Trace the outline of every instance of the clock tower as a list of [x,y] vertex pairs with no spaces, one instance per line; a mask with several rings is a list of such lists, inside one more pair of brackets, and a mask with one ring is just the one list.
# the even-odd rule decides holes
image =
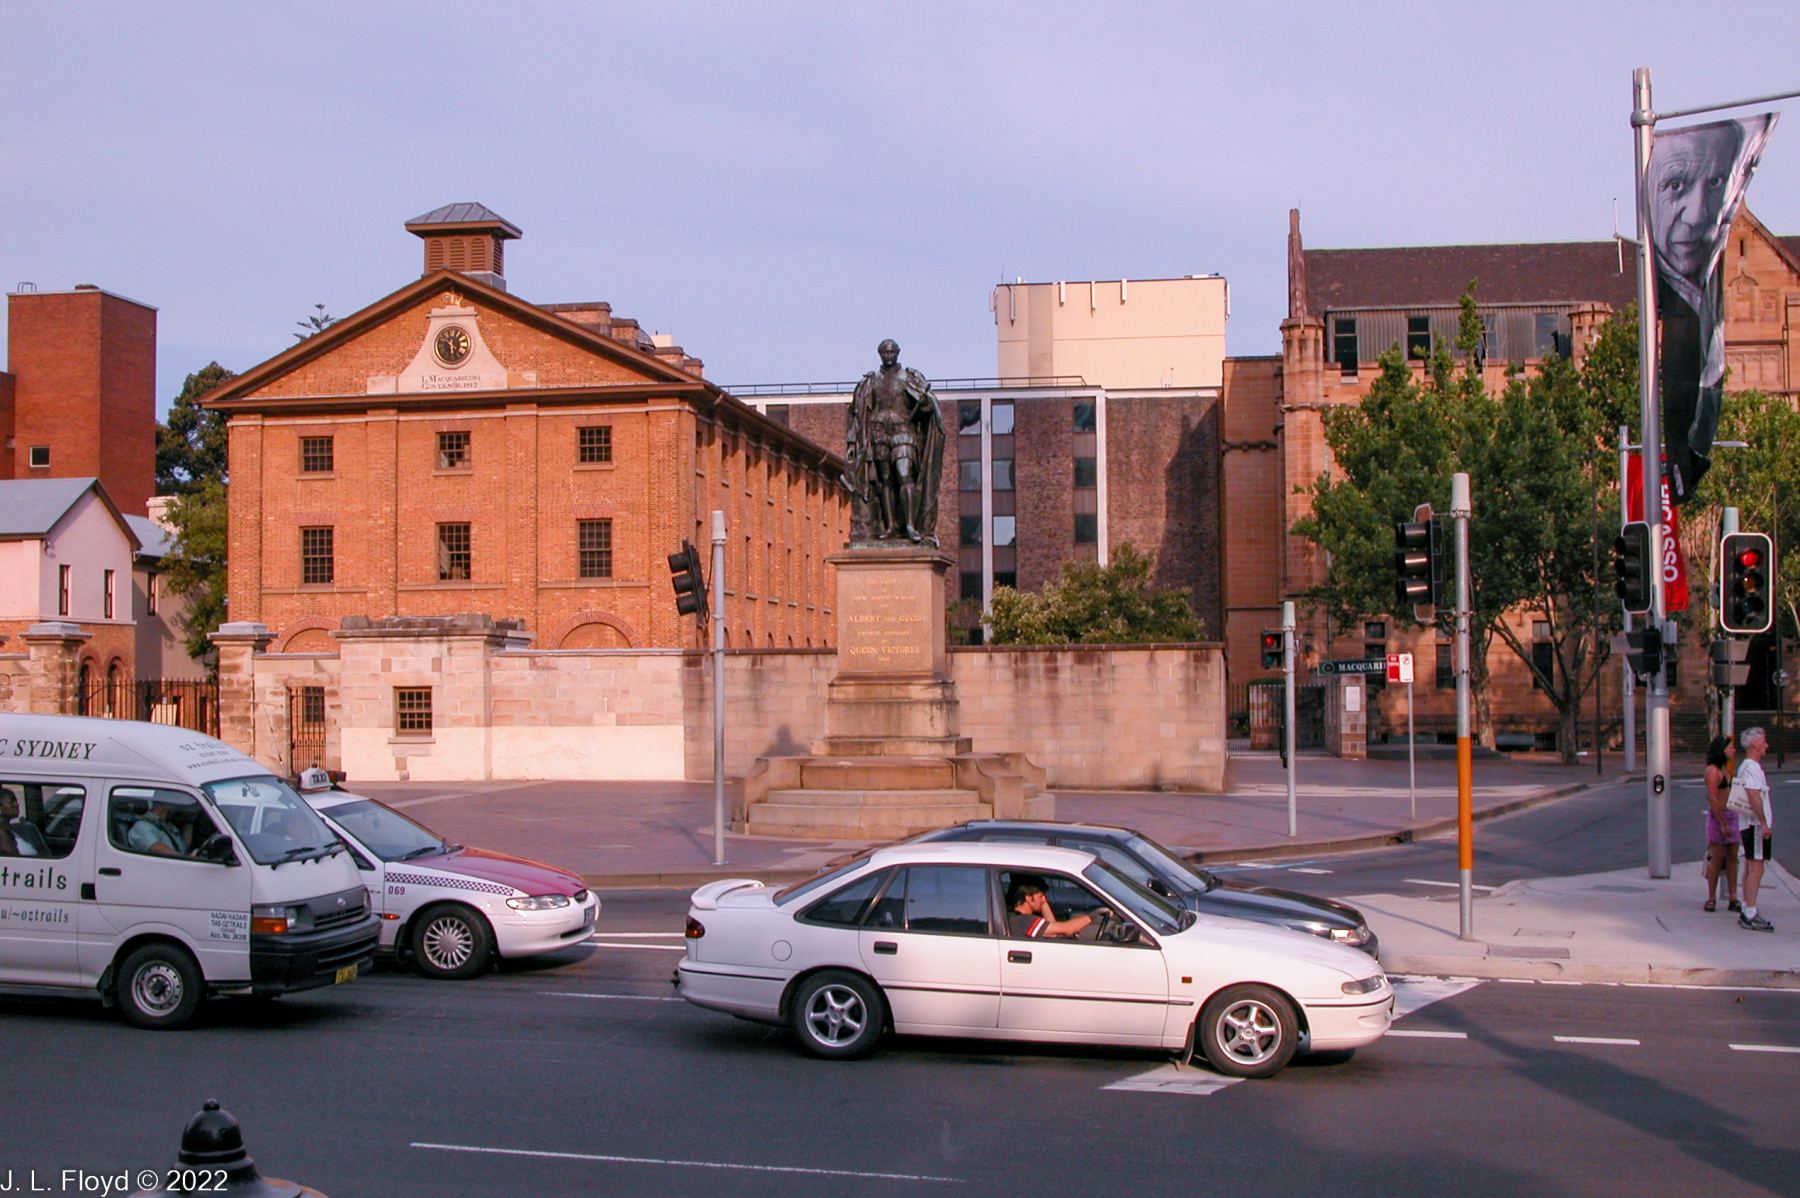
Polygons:
[[445,268],[461,272],[500,290],[506,290],[503,266],[503,242],[522,236],[519,228],[479,203],[457,203],[446,205],[406,222],[405,228],[424,241],[424,275]]

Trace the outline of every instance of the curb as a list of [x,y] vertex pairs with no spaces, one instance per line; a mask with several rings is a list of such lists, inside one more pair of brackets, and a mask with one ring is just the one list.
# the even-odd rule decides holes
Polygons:
[[711,882],[752,876],[761,882],[783,885],[806,880],[815,876],[821,870],[761,870],[748,866],[735,868],[723,867],[709,870],[675,871],[660,873],[597,875],[582,875],[589,889],[598,891],[632,889],[693,889]]
[[[1406,844],[1455,831],[1458,825],[1458,818],[1453,816],[1398,830],[1307,842],[1283,841],[1213,850],[1193,850],[1185,853],[1185,859],[1196,864],[1213,864],[1252,860],[1279,859],[1354,851]],[[1497,804],[1473,812],[1473,822],[1478,824],[1592,789],[1595,783],[1583,782]]]
[[1510,979],[1641,985],[1665,985],[1736,988],[1741,987],[1800,990],[1800,969],[1739,969],[1533,959],[1499,959],[1383,953],[1381,965],[1389,973],[1475,978],[1486,980]]

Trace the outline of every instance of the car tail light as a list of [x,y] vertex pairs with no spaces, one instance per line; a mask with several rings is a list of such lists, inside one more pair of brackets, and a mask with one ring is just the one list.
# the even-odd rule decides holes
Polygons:
[[700,922],[690,916],[686,921],[684,935],[686,939],[694,940],[701,938],[705,935],[705,928]]

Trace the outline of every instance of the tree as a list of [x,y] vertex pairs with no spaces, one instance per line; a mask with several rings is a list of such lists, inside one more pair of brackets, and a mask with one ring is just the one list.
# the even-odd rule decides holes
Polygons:
[[227,446],[225,415],[197,407],[197,400],[236,375],[215,361],[187,376],[182,389],[172,404],[166,422],[158,426],[156,442],[156,490],[159,495],[181,495],[193,492],[212,479],[224,480],[227,473]]
[[176,496],[166,515],[174,531],[170,550],[164,557],[167,591],[187,600],[182,623],[189,655],[197,659],[211,652],[210,632],[226,619],[227,499],[228,470],[226,420],[222,414],[197,407],[198,399],[235,375],[215,362],[189,375],[170,409],[167,421],[157,427],[157,493]]
[[[1604,327],[1581,370],[1552,354],[1530,379],[1509,370],[1500,396],[1489,392],[1480,361],[1482,330],[1472,285],[1462,298],[1456,347],[1461,363],[1440,342],[1418,378],[1396,346],[1380,357],[1381,374],[1361,403],[1325,412],[1324,431],[1338,470],[1311,483],[1312,515],[1297,522],[1293,530],[1329,552],[1326,577],[1302,596],[1341,627],[1386,613],[1410,623],[1410,613],[1393,613],[1392,527],[1425,501],[1446,517],[1450,475],[1465,470],[1471,477],[1472,688],[1476,691],[1478,733],[1491,746],[1492,720],[1487,690],[1489,649],[1496,637],[1519,658],[1559,713],[1563,758],[1574,761],[1578,713],[1608,655],[1618,606],[1599,597],[1611,554],[1600,552],[1600,539],[1610,542],[1617,500],[1609,447],[1612,431],[1635,402],[1635,353],[1635,321],[1631,314]],[[1438,607],[1437,625],[1446,631],[1453,625],[1450,603]],[[1514,624],[1521,616],[1539,627],[1528,641]],[[1549,644],[1548,663],[1538,658],[1538,644]]]
[[1779,621],[1778,630],[1785,638],[1800,635],[1800,608],[1792,589],[1800,584],[1800,558],[1790,562],[1789,555],[1800,553],[1800,456],[1793,451],[1800,442],[1800,414],[1789,399],[1753,390],[1726,394],[1717,439],[1746,442],[1746,449],[1719,449],[1693,501],[1682,509],[1683,547],[1688,565],[1691,594],[1708,605],[1704,617],[1697,610],[1691,622],[1709,629],[1714,626],[1710,604],[1722,507],[1738,506],[1743,530],[1769,533],[1776,543],[1775,575],[1770,581]]
[[324,303],[315,304],[315,313],[295,323],[303,331],[294,335],[297,341],[304,341],[338,322],[338,318],[326,314]]
[[1153,559],[1126,542],[1113,548],[1108,566],[1087,562],[1065,562],[1060,581],[1032,594],[1007,587],[994,590],[991,612],[983,618],[992,644],[1098,644],[1183,643],[1206,639],[1206,625],[1191,609],[1188,589],[1160,586],[1150,581]]

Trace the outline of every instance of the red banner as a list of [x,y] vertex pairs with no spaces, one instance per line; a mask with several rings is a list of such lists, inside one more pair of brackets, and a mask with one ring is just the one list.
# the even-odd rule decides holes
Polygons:
[[[1661,481],[1662,503],[1663,541],[1658,558],[1664,590],[1665,611],[1672,612],[1687,609],[1690,604],[1686,565],[1679,544],[1678,509],[1672,505],[1668,481],[1665,476]],[[1645,521],[1643,498],[1641,455],[1632,454],[1629,459],[1627,496],[1629,522]]]

